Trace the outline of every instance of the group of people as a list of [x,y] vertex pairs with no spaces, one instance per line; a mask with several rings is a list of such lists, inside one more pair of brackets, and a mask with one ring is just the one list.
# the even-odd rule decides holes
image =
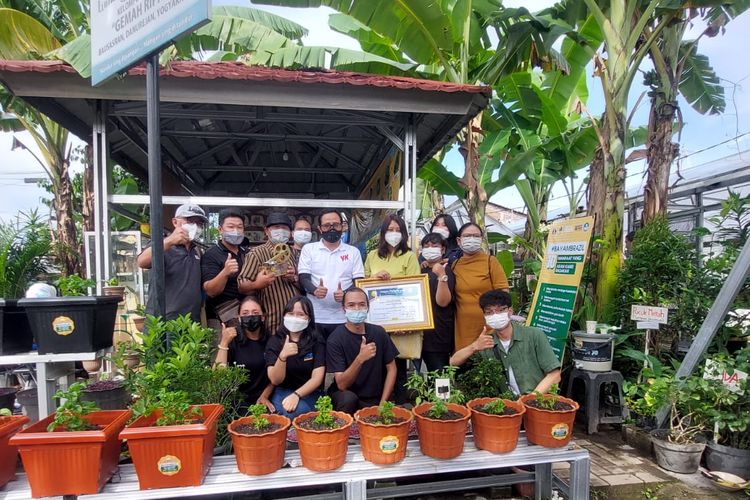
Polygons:
[[[449,365],[462,366],[475,355],[495,357],[503,363],[511,389],[518,394],[547,390],[560,379],[560,364],[542,331],[509,321],[513,313],[507,277],[496,259],[482,250],[483,230],[471,222],[458,228],[450,215],[440,214],[433,222],[430,232],[422,238],[418,255],[409,248],[406,224],[398,215],[388,215],[381,225],[378,245],[363,259],[358,249],[341,241],[346,225],[339,210],[325,209],[318,214],[318,241],[313,241],[313,228],[307,219],[292,220],[286,213],[273,212],[265,220],[265,243],[251,249],[245,234],[245,216],[237,209],[223,209],[219,215],[219,241],[201,254],[196,243],[209,219],[198,205],[180,205],[172,221],[175,230],[164,240],[166,318],[170,319],[186,313],[199,322],[204,295],[207,324],[217,332],[215,366],[242,365],[248,371],[248,381],[241,389],[248,405],[262,403],[271,411],[292,417],[311,410],[325,388],[326,373],[332,379],[328,388],[335,409],[349,413],[388,400],[406,403],[407,358],[433,372]],[[383,327],[367,322],[370,303],[367,293],[354,285],[358,278],[385,280],[422,274],[428,277],[435,329],[421,332],[386,332]],[[147,247],[137,259],[141,268],[151,267],[151,250]],[[413,353],[414,340],[421,340],[421,349]],[[149,300],[146,313],[153,314],[153,302]],[[279,255],[287,259],[279,267]],[[227,303],[232,309],[227,321]]]

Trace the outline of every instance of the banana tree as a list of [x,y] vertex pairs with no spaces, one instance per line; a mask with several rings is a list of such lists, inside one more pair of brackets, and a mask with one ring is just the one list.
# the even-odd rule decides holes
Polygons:
[[[669,180],[671,164],[679,153],[679,144],[672,141],[675,130],[681,130],[682,121],[677,97],[680,93],[695,110],[702,114],[721,114],[725,108],[724,89],[706,57],[697,52],[698,43],[703,36],[715,36],[724,30],[726,23],[746,10],[750,4],[747,0],[733,2],[707,2],[701,10],[687,10],[680,12],[679,17],[663,30],[657,41],[648,52],[655,68],[646,74],[645,82],[650,88],[649,136],[647,154],[648,173],[644,194],[644,209],[642,215],[642,226],[657,216],[666,216]],[[687,27],[700,16],[708,25],[695,40],[684,40]]]

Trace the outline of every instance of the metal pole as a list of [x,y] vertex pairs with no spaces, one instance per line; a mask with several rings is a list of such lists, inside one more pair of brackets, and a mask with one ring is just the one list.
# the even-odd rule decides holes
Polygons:
[[411,221],[410,228],[412,236],[411,248],[416,250],[418,243],[418,238],[416,229],[417,217],[416,179],[417,173],[417,146],[416,127],[413,122],[413,118],[412,118],[409,125],[411,141],[410,147],[409,160],[411,171],[411,207]]
[[150,203],[150,225],[152,252],[151,280],[149,292],[153,297],[154,315],[165,317],[165,287],[164,264],[162,211],[162,182],[160,144],[159,91],[159,54],[158,52],[147,58],[146,79],[146,85],[148,168]]
[[[676,380],[680,380],[691,375],[698,363],[705,353],[708,347],[725,318],[734,300],[750,274],[750,237],[745,243],[740,254],[709,311],[676,374]],[[664,407],[657,413],[657,421],[661,424],[665,422],[669,411],[669,407]]]
[[102,237],[103,233],[102,224],[102,220],[103,212],[101,207],[102,203],[107,203],[107,199],[104,199],[101,187],[102,166],[102,158],[100,151],[102,147],[101,142],[101,109],[102,103],[98,100],[95,105],[95,115],[93,125],[93,173],[94,177],[93,181],[94,197],[94,270],[93,277],[96,282],[94,293],[98,295],[101,293],[101,282],[104,277],[102,262],[103,256],[103,250]]
[[108,155],[107,122],[107,113],[108,105],[106,102],[102,102],[99,113],[100,114],[101,140],[100,150],[101,162],[101,174],[100,178],[102,199],[101,203],[102,217],[102,256],[103,262],[102,275],[102,279],[108,279],[112,277],[112,254],[110,218],[108,198],[111,178],[111,170],[108,165]]

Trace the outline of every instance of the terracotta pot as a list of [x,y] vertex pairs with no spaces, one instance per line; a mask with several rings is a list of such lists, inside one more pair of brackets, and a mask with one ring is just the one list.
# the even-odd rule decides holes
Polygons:
[[265,416],[271,424],[278,424],[282,427],[270,432],[250,435],[238,433],[234,430],[240,425],[253,423],[254,417],[243,417],[233,421],[228,426],[228,430],[231,435],[232,442],[239,472],[249,475],[263,475],[271,473],[283,467],[287,438],[287,432],[291,424],[290,418],[280,415],[271,414]]
[[527,408],[523,419],[527,440],[531,443],[551,448],[564,447],[569,443],[572,437],[573,427],[576,412],[579,408],[579,404],[575,401],[561,396],[556,396],[557,400],[567,403],[573,407],[569,411],[553,411],[536,408],[528,405],[527,401],[537,398],[535,394],[527,394],[518,399]]
[[469,409],[464,406],[451,403],[447,404],[448,409],[461,414],[463,418],[456,420],[439,420],[430,418],[424,415],[432,408],[433,403],[422,403],[413,409],[418,431],[420,447],[422,453],[433,458],[444,459],[449,459],[457,457],[462,453],[470,414]]
[[132,319],[134,326],[138,332],[143,332],[145,323],[145,317],[141,316],[133,316]]
[[525,409],[524,405],[518,401],[504,400],[506,407],[513,408],[517,413],[510,415],[494,415],[481,412],[477,409],[500,398],[478,398],[468,402],[467,406],[471,412],[471,418],[474,441],[477,448],[495,453],[508,453],[516,448]]
[[102,365],[102,358],[96,358],[98,359],[87,361],[82,361],[82,366],[86,372],[91,373],[99,371]]
[[363,455],[366,460],[376,464],[393,464],[401,461],[405,457],[410,424],[413,418],[412,412],[403,408],[394,407],[393,412],[395,417],[403,419],[403,422],[386,425],[363,422],[365,418],[378,415],[380,409],[376,406],[360,409],[355,413],[354,418],[359,429],[361,449]]
[[223,411],[223,406],[218,404],[207,404],[198,406],[202,411],[202,423],[169,426],[156,426],[154,421],[162,415],[160,409],[146,417],[139,417],[120,433],[120,438],[127,440],[128,445],[139,481],[140,489],[191,486],[200,486],[212,461],[218,419]]
[[123,357],[123,362],[124,366],[129,367],[127,368],[133,369],[137,368],[140,364],[140,355],[137,353],[125,353]]
[[125,286],[103,286],[102,291],[103,295],[108,296],[115,296],[119,297],[123,300],[125,293]]
[[15,477],[18,452],[17,447],[9,444],[10,439],[29,419],[24,416],[12,416],[8,417],[0,417],[0,489]]
[[10,444],[18,447],[31,489],[32,497],[96,494],[117,470],[121,445],[118,435],[125,426],[131,415],[129,410],[96,411],[84,417],[88,422],[100,426],[100,430],[71,432],[63,431],[47,432],[47,426],[55,419],[53,414],[19,432],[10,439]]
[[301,428],[298,423],[317,416],[319,412],[310,412],[299,415],[293,421],[293,425],[296,431],[302,463],[306,468],[315,471],[329,471],[337,469],[344,464],[348,447],[349,430],[353,422],[352,416],[342,412],[332,411],[331,415],[345,421],[344,425],[336,429],[316,430],[310,430]]

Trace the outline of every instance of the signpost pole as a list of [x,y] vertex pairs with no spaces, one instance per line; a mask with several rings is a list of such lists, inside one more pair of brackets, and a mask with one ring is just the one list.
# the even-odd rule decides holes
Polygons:
[[165,289],[162,208],[162,182],[160,140],[159,83],[159,53],[158,51],[147,57],[146,80],[147,133],[148,159],[148,170],[150,201],[150,223],[152,258],[151,276],[149,294],[153,296],[154,315],[165,317]]

